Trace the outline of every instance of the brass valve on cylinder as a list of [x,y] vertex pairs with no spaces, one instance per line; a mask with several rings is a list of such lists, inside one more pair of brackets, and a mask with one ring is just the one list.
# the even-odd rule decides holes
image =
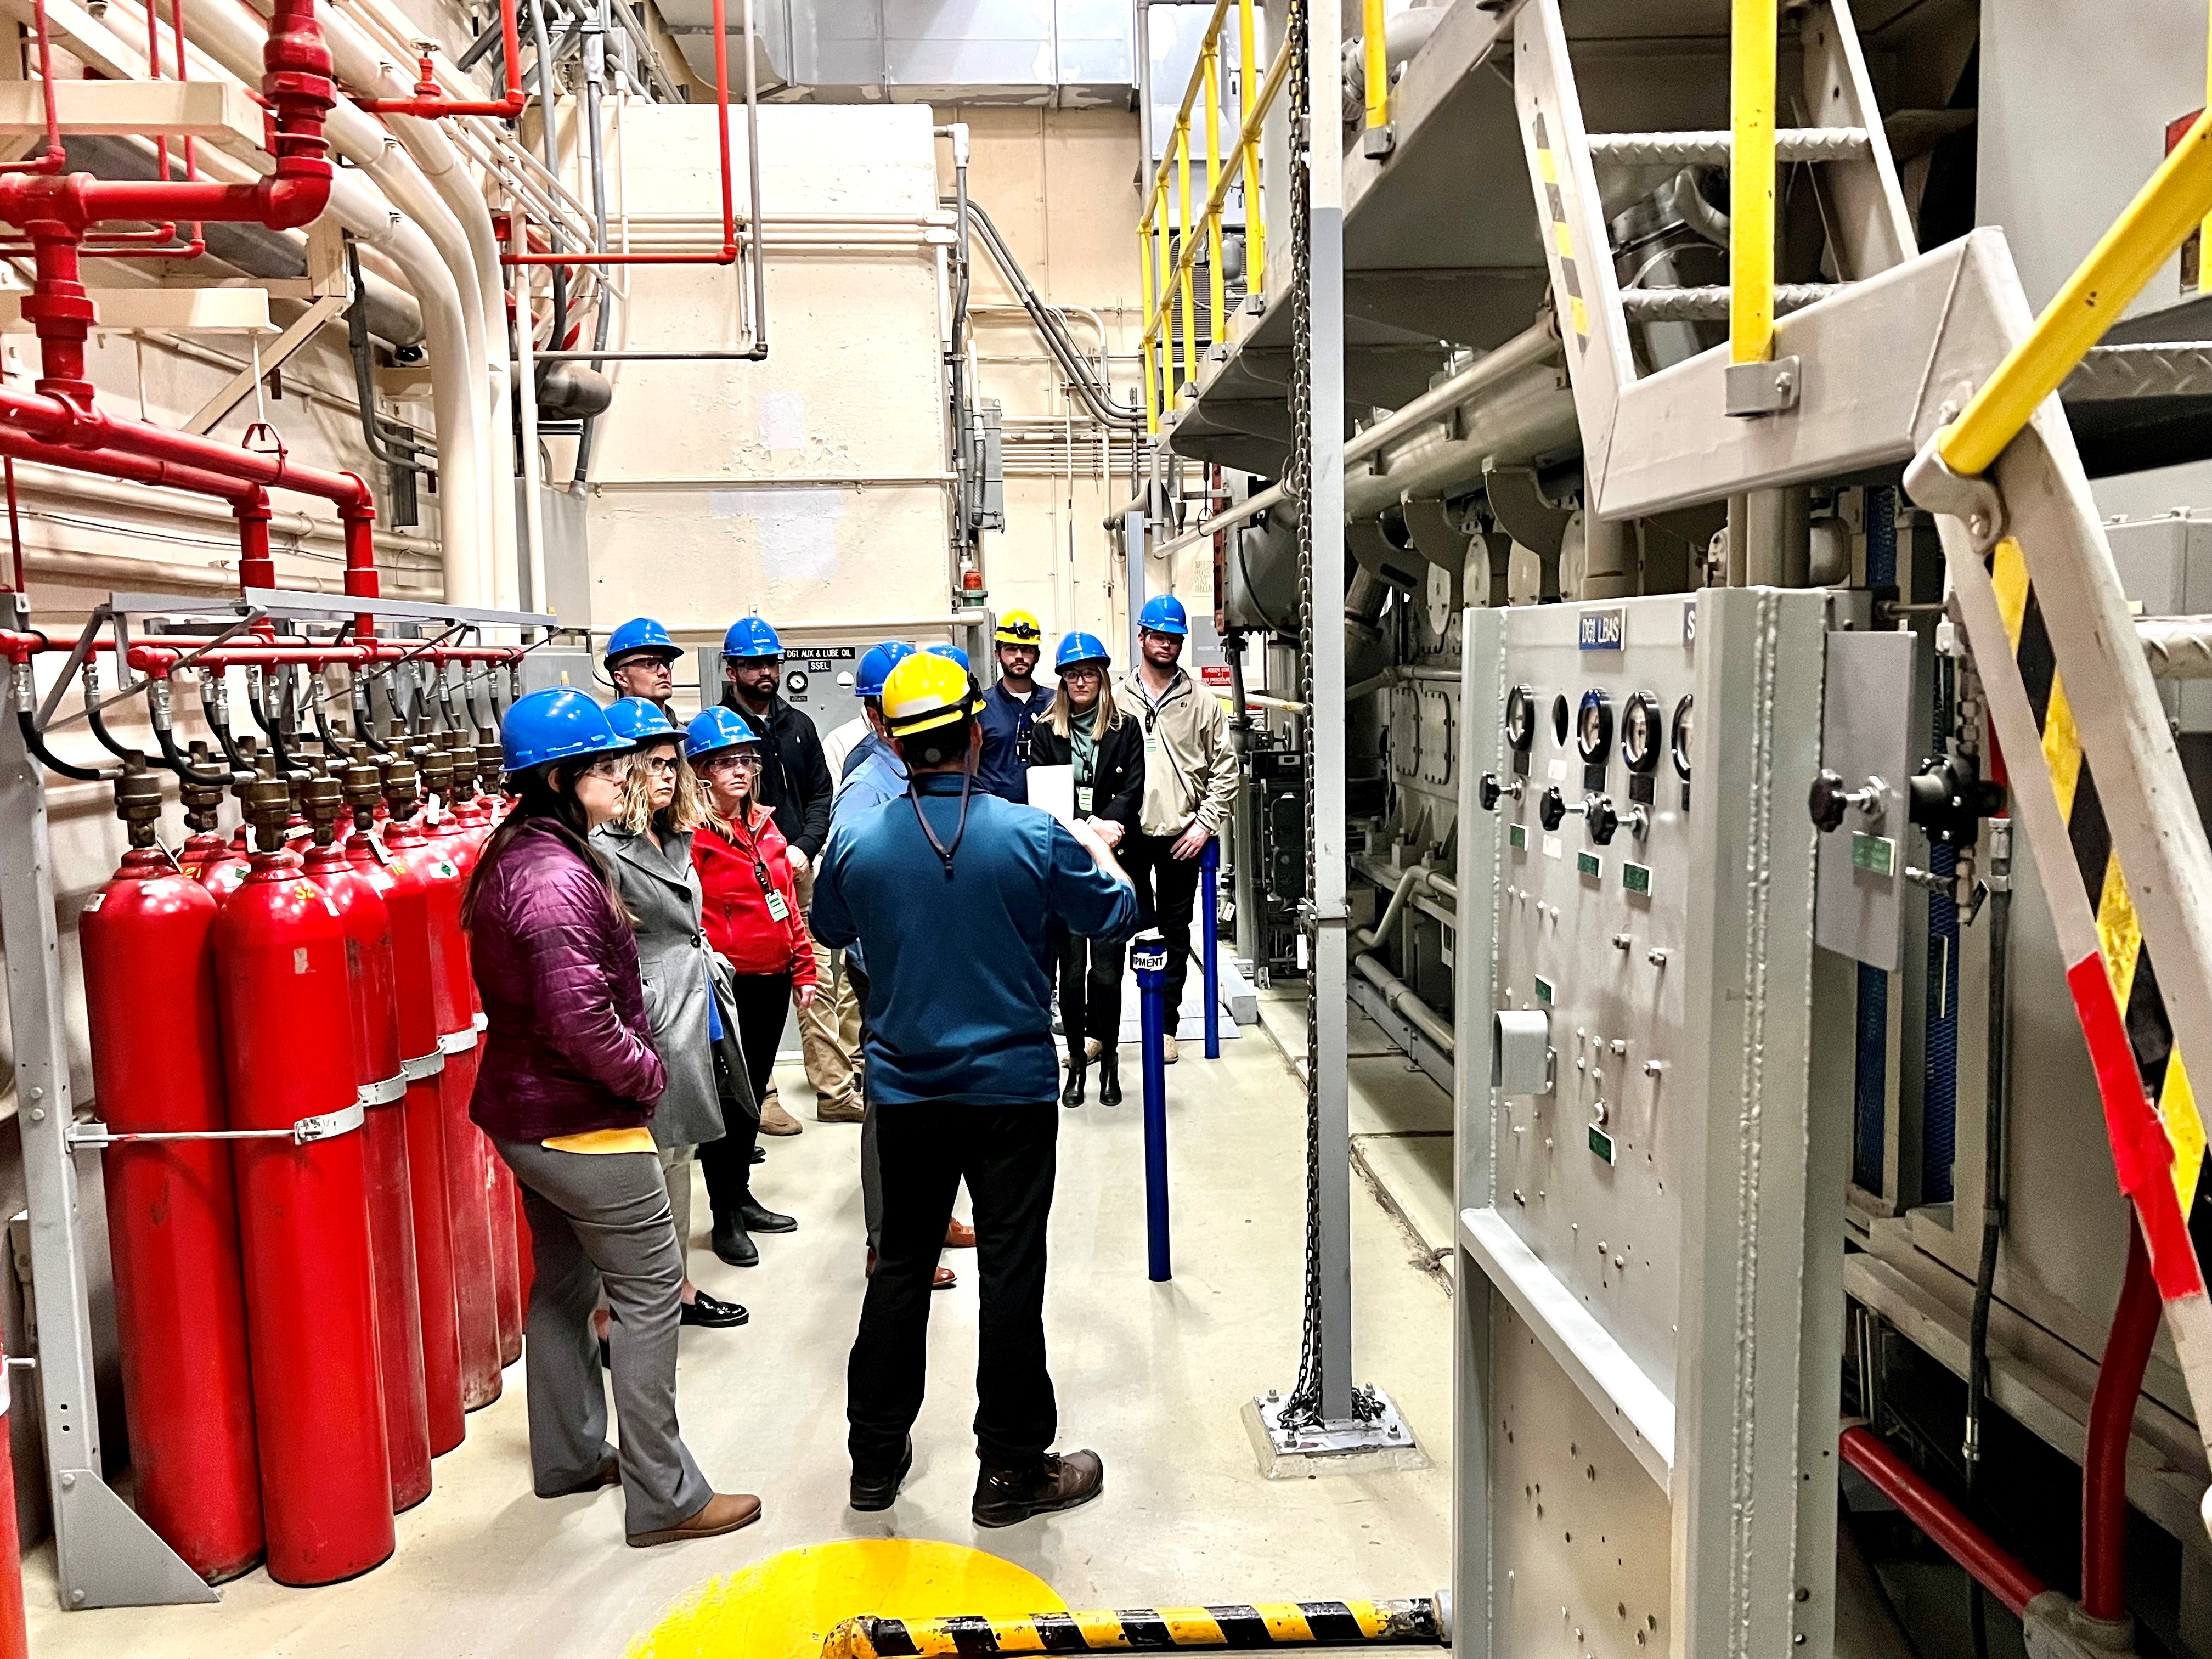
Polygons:
[[283,850],[285,846],[285,832],[293,813],[293,787],[289,780],[264,773],[244,787],[245,813],[254,828],[256,850],[265,853]]
[[380,769],[382,793],[392,817],[398,821],[411,816],[418,808],[418,775],[416,767],[411,760],[396,757],[380,761]]
[[[156,826],[162,805],[161,784],[158,776],[140,765],[128,765],[115,781],[116,814],[127,826],[130,845],[134,848],[151,848],[157,843]],[[214,822],[211,810],[208,816],[209,826]],[[220,791],[214,792],[219,802]]]
[[309,779],[301,788],[305,813],[313,827],[313,842],[318,846],[330,846],[335,839],[337,818],[343,805],[343,795],[339,779],[325,775]]
[[[198,834],[214,830],[226,788],[221,784],[198,784],[187,777],[180,781],[179,792],[187,829]],[[204,740],[195,740],[189,744],[188,757],[192,770],[204,775],[215,769],[218,762]]]
[[351,811],[354,827],[358,832],[368,833],[374,828],[375,808],[383,798],[383,776],[374,763],[357,755],[348,762],[339,779],[343,798]]

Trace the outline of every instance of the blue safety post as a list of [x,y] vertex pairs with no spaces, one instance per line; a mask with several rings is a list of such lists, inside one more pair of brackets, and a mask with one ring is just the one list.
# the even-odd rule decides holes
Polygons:
[[1219,866],[1219,839],[1218,835],[1209,838],[1201,854],[1202,963],[1204,998],[1204,1054],[1208,1060],[1219,1059],[1220,1052],[1218,944],[1218,875]]
[[1168,954],[1166,941],[1157,934],[1146,934],[1133,942],[1132,959],[1140,992],[1142,1076],[1148,1243],[1149,1278],[1155,1283],[1170,1279],[1164,1038],[1165,1034],[1164,987]]

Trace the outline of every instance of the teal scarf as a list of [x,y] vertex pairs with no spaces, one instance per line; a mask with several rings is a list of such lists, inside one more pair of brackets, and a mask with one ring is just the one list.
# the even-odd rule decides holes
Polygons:
[[1075,786],[1079,789],[1089,787],[1092,783],[1097,750],[1096,731],[1098,706],[1095,702],[1089,710],[1079,713],[1071,709],[1068,714]]

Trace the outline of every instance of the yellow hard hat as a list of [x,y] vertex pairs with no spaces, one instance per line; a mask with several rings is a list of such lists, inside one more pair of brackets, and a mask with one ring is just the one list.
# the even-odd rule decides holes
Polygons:
[[901,659],[885,679],[881,702],[884,719],[893,737],[905,737],[949,725],[981,711],[981,701],[973,694],[973,681],[968,672],[951,659],[928,653],[918,653]]
[[1035,614],[1026,610],[1018,609],[1002,613],[994,636],[996,644],[1041,647],[1043,635],[1041,625]]

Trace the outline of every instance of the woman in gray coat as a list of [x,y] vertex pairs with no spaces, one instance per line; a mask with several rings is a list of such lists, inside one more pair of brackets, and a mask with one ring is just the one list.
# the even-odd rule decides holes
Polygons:
[[[703,817],[699,789],[684,759],[680,735],[658,707],[638,698],[624,698],[608,712],[616,732],[641,744],[625,758],[622,809],[614,819],[593,830],[591,838],[635,922],[646,1016],[668,1077],[652,1121],[679,1245],[688,1258],[695,1149],[725,1135],[724,1098],[718,1088],[715,1048],[726,1045],[726,1073],[740,1080],[732,1108],[757,1115],[737,1038],[734,1013],[717,978],[714,954],[702,927],[702,889],[690,857],[691,831]],[[717,1328],[744,1324],[748,1310],[696,1289],[685,1272],[681,1323]]]

